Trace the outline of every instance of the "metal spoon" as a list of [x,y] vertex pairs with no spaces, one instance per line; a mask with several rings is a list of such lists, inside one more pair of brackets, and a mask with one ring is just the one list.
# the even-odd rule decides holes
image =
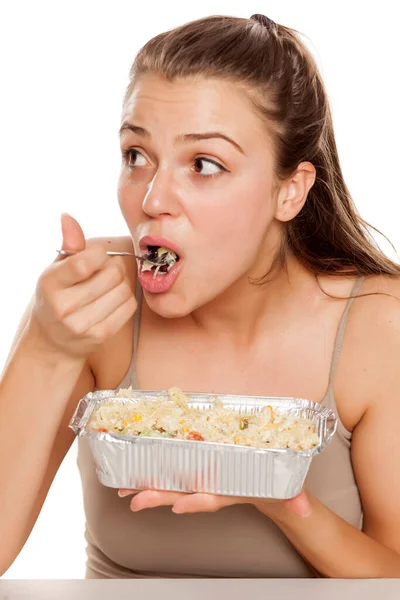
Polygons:
[[[158,263],[154,261],[149,260],[146,256],[139,256],[129,252],[125,252],[107,251],[106,254],[110,256],[131,256],[141,261],[146,261],[156,266],[161,266],[165,263]],[[70,256],[79,253],[75,251],[57,250],[57,253],[63,256]]]

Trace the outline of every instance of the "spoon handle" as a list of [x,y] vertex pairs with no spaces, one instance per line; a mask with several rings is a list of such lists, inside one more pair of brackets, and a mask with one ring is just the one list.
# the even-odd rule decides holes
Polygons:
[[[135,254],[128,252],[107,251],[106,254],[110,256],[132,256],[138,259],[139,260],[146,260],[145,257],[140,256],[136,256]],[[63,256],[70,256],[78,253],[74,251],[58,250],[57,249],[57,253]]]

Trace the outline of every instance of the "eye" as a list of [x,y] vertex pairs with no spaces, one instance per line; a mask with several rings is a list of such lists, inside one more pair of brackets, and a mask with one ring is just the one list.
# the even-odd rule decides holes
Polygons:
[[140,166],[145,166],[146,164],[146,160],[144,157],[138,150],[134,149],[130,149],[128,150],[124,150],[123,153],[124,159],[127,164],[130,168],[134,168]]
[[227,171],[228,170],[215,161],[202,157],[197,157],[194,162],[193,170],[197,173],[204,177],[211,177],[223,171]]

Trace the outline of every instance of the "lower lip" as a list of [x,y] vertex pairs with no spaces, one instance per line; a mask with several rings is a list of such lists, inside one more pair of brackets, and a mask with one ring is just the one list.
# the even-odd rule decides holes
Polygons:
[[159,274],[154,278],[154,271],[148,271],[142,272],[140,266],[138,273],[139,282],[146,291],[157,294],[169,291],[174,284],[180,272],[183,261],[180,259],[178,263],[168,272],[164,274]]

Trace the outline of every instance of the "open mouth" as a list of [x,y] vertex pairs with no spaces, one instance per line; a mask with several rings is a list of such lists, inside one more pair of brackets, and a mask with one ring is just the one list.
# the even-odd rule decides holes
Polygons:
[[159,246],[149,245],[143,256],[144,259],[141,266],[141,272],[149,271],[153,271],[153,278],[155,278],[158,274],[165,275],[172,269],[179,260],[180,257],[172,250],[163,246]]

